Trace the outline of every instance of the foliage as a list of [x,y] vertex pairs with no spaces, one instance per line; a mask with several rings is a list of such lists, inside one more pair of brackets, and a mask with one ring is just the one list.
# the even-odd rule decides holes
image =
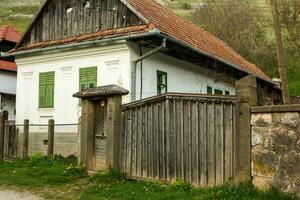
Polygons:
[[192,20],[197,24],[209,32],[212,33],[224,41],[247,59],[255,63],[259,66],[262,66],[264,71],[267,71],[270,76],[277,76],[277,69],[268,67],[271,66],[275,66],[276,62],[276,55],[274,51],[274,44],[268,36],[268,31],[264,28],[267,26],[266,21],[262,20],[264,17],[263,13],[250,1],[246,0],[241,1],[239,0],[226,0],[221,3],[217,0],[206,0],[205,3],[198,7],[192,16]]

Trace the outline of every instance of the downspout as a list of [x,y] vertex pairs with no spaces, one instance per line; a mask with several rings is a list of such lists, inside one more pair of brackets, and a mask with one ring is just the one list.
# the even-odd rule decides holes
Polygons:
[[[142,92],[143,94],[143,61],[140,62],[140,67],[141,71],[140,76],[141,77],[140,80],[140,99],[144,98],[143,97]],[[143,54],[142,47],[143,46],[139,45],[139,56],[142,56]]]
[[167,40],[168,39],[164,38],[162,44],[158,47],[152,50],[137,58],[133,60],[131,66],[132,66],[131,75],[132,78],[131,83],[131,101],[135,101],[136,99],[136,79],[137,63],[143,60],[148,57],[149,57],[165,48],[166,48],[166,44]]

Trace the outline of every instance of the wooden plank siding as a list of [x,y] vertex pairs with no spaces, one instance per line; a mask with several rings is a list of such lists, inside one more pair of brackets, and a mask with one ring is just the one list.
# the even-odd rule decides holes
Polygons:
[[[22,45],[46,41],[62,39],[70,37],[93,33],[104,30],[134,26],[144,24],[142,20],[140,19],[119,0],[90,0],[90,7],[84,7],[84,2],[87,0],[52,0],[45,6],[29,31],[25,36]],[[72,11],[66,12],[69,5],[73,7]]]
[[122,108],[122,118],[123,122],[121,144],[121,159],[120,159],[122,170],[131,178],[147,178],[160,180],[169,182],[178,179],[184,180],[196,186],[213,186],[222,184],[232,179],[234,175],[234,150],[235,122],[234,117],[235,101],[235,97],[216,96],[167,94],[123,105]]

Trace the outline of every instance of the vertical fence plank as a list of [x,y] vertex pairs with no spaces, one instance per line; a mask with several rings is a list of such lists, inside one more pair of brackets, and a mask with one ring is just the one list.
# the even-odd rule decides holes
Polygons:
[[133,121],[132,114],[132,110],[128,110],[127,113],[127,121],[128,119],[127,124],[128,122],[127,127],[127,139],[126,137],[127,143],[127,160],[126,165],[127,169],[126,171],[129,176],[132,176],[131,163],[132,163],[131,160],[132,144],[132,125]]
[[53,119],[50,119],[48,122],[48,141],[47,156],[52,156],[54,152],[54,123],[55,123]]
[[29,120],[27,119],[24,120],[23,141],[23,147],[22,158],[25,159],[28,157],[28,152],[29,136]]
[[191,159],[192,157],[191,161],[192,169],[191,168],[192,174],[192,182],[194,185],[198,185],[199,183],[199,164],[199,157],[198,153],[199,153],[198,149],[199,145],[198,143],[199,139],[198,140],[199,134],[199,127],[198,129],[199,122],[198,102],[193,102],[192,104],[191,113],[192,111],[191,117],[192,115],[191,121],[191,125],[192,129],[191,134],[192,135],[191,138],[192,142],[191,143],[192,147],[191,148],[191,155],[192,153]]
[[207,160],[208,156],[207,147],[208,138],[207,140],[208,134],[207,135],[208,117],[208,111],[207,102],[205,102],[200,104],[200,146],[199,151],[200,149],[200,157],[201,161],[200,170],[200,184],[201,186],[205,186],[207,185],[208,177],[207,179],[208,174],[207,170],[208,170]]
[[233,118],[232,113],[233,113],[232,108],[232,104],[228,105],[225,105],[224,112],[224,133],[225,139],[224,137],[225,145],[225,174],[224,176],[225,180],[229,180],[229,179],[233,178],[233,154],[233,121],[232,123]]
[[224,171],[224,155],[223,134],[223,104],[221,103],[217,105],[216,106],[215,116],[216,122],[215,120],[216,128],[215,132],[216,134],[216,184],[219,185],[223,183]]
[[215,143],[215,103],[213,102],[208,105],[208,125],[207,129],[208,141],[208,186],[214,186],[215,184],[215,167],[216,169],[215,160],[216,162],[215,153],[215,148],[216,150]]
[[10,144],[9,139],[9,132],[10,124],[8,120],[5,120],[5,124],[4,139],[4,158],[9,158],[9,148]]

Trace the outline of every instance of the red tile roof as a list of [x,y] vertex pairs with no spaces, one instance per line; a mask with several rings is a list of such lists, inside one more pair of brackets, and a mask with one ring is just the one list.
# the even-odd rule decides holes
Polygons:
[[16,29],[9,25],[6,25],[0,28],[0,41],[3,40],[9,41],[11,42],[18,43],[21,38],[21,33],[16,30]]
[[2,60],[0,60],[0,70],[15,71],[16,73],[17,69],[17,65],[13,62],[10,62]]

